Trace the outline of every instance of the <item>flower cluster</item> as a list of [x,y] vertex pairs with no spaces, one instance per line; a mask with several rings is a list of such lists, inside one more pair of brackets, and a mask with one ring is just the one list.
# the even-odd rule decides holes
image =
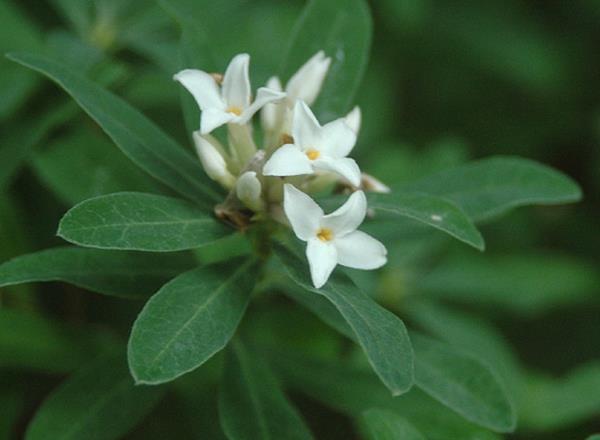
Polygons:
[[[190,69],[179,72],[174,77],[192,94],[201,110],[200,129],[193,134],[196,149],[207,175],[230,192],[227,198],[216,210],[219,216],[238,225],[270,217],[291,227],[297,237],[307,243],[306,252],[313,284],[318,288],[324,285],[337,264],[358,269],[375,269],[385,264],[387,251],[383,244],[367,234],[357,230],[367,214],[367,201],[363,190],[387,192],[388,188],[376,179],[361,172],[355,160],[348,157],[356,142],[361,122],[361,112],[357,106],[346,116],[321,125],[310,108],[317,98],[332,61],[321,51],[308,60],[291,78],[284,87],[278,77],[271,78],[265,87],[259,88],[253,100],[249,77],[249,56],[241,53],[233,58],[223,75]],[[327,215],[307,193],[320,192],[329,187],[345,188],[353,192],[339,209]],[[260,110],[264,148],[258,149],[254,142],[252,116]],[[223,125],[227,125],[227,143],[222,142],[213,132]]]

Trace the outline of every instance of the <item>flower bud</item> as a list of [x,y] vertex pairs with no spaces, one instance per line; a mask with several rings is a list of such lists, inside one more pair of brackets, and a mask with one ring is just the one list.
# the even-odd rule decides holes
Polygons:
[[367,192],[384,193],[390,193],[391,189],[386,185],[379,180],[372,176],[366,173],[362,173],[361,178],[361,188]]
[[252,171],[247,171],[239,177],[236,183],[236,194],[239,200],[250,209],[256,212],[262,211],[264,208],[264,202],[261,197],[262,187],[261,183],[257,176],[256,172]]
[[291,78],[287,84],[286,91],[289,100],[292,104],[299,100],[304,101],[307,105],[311,105],[316,99],[320,91],[331,62],[331,58],[325,56],[324,51],[319,51],[302,66]]
[[223,156],[224,152],[218,145],[215,139],[211,137],[201,135],[198,131],[193,133],[193,137],[196,150],[205,171],[210,178],[216,181],[226,188],[229,189],[233,187],[235,183],[235,177],[228,171],[226,162]]

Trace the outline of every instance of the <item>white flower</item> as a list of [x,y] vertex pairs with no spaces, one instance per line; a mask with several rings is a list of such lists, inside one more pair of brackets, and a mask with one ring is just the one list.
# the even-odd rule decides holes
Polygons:
[[256,99],[251,104],[251,89],[248,71],[250,56],[246,54],[238,54],[231,61],[224,74],[222,87],[220,87],[212,75],[203,71],[191,69],[183,70],[175,75],[174,79],[178,81],[192,94],[202,111],[200,126],[201,133],[206,134],[225,123],[246,124],[257,111],[266,104],[283,98],[286,94],[263,87],[258,89]]
[[354,160],[346,157],[355,145],[356,135],[350,127],[345,123],[343,118],[331,122],[321,127],[312,112],[304,102],[297,101],[294,111],[292,132],[294,144],[285,144],[275,151],[263,168],[263,174],[271,176],[292,176],[306,174],[311,174],[318,170],[335,172],[348,180],[357,188],[360,184],[360,169]]
[[205,171],[210,178],[216,181],[226,188],[232,188],[235,183],[235,177],[228,171],[226,161],[224,157],[225,153],[217,140],[207,135],[202,135],[198,132],[193,132],[193,138],[196,150]]
[[262,187],[261,183],[257,176],[256,172],[252,171],[247,171],[239,177],[236,183],[236,194],[239,200],[243,202],[247,207],[256,212],[263,210],[264,206],[264,202],[261,197]]
[[[286,97],[284,101],[285,107],[282,108],[281,104],[269,104],[264,106],[261,112],[261,118],[262,126],[267,130],[274,130],[283,118],[287,118],[287,108],[291,109],[297,100],[301,100],[307,103],[307,105],[312,105],[316,99],[320,91],[331,62],[331,58],[325,56],[324,51],[319,51],[308,60],[290,79],[286,85],[285,89]],[[274,76],[267,81],[267,88],[277,91],[283,91],[282,83],[278,77]]]
[[387,251],[383,244],[367,234],[356,230],[365,218],[367,207],[366,197],[362,191],[354,192],[342,206],[331,214],[325,215],[322,209],[308,196],[290,184],[284,184],[284,210],[296,236],[307,243],[306,253],[310,268],[312,281],[315,287],[319,288],[324,285],[337,264],[353,268],[369,270],[379,268],[387,262]]

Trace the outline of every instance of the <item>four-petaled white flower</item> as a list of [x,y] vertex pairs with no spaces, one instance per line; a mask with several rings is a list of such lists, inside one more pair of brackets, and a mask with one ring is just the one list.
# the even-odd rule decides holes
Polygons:
[[348,125],[343,118],[331,122],[321,126],[308,106],[303,101],[298,101],[294,109],[292,133],[294,144],[285,144],[275,151],[263,168],[263,174],[270,176],[291,176],[307,174],[311,174],[318,170],[335,172],[345,178],[357,188],[360,184],[361,173],[358,166],[353,159],[346,157],[351,151],[356,141],[356,134]]
[[384,245],[366,233],[356,230],[365,218],[367,207],[366,197],[362,191],[355,191],[342,206],[331,214],[325,215],[322,209],[307,195],[290,184],[284,184],[284,211],[297,237],[307,243],[306,254],[309,264],[312,281],[315,287],[319,288],[324,285],[337,264],[353,268],[369,270],[379,268],[387,262],[387,251]]
[[240,124],[246,124],[259,109],[268,103],[276,101],[285,97],[285,93],[280,92],[263,87],[259,88],[255,100],[251,103],[251,89],[248,70],[250,58],[248,54],[239,54],[234,57],[226,69],[221,88],[213,76],[206,72],[193,69],[187,69],[175,74],[174,79],[180,82],[193,96],[202,111],[200,125],[201,134],[207,134],[225,123]]

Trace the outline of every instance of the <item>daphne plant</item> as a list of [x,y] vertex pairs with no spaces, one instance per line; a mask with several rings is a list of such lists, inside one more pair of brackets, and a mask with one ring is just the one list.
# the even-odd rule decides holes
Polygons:
[[[517,414],[513,400],[493,366],[445,342],[406,329],[402,318],[409,313],[379,294],[375,272],[357,274],[354,270],[377,270],[394,277],[394,269],[385,267],[394,250],[401,255],[412,239],[453,239],[481,251],[486,246],[476,223],[493,219],[520,205],[569,203],[581,198],[577,185],[568,177],[541,164],[515,157],[497,157],[475,161],[405,184],[384,182],[362,171],[355,159],[361,156],[361,120],[379,109],[355,106],[354,98],[366,65],[371,28],[367,9],[363,0],[353,0],[340,7],[329,1],[311,1],[299,20],[281,71],[264,75],[265,86],[253,92],[248,54],[239,54],[215,67],[189,63],[173,76],[172,90],[183,87],[193,98],[197,107],[182,106],[188,120],[192,120],[190,149],[180,145],[159,126],[109,90],[46,54],[12,53],[8,58],[46,76],[63,88],[133,163],[159,182],[145,191],[124,191],[98,195],[75,204],[60,220],[57,235],[74,246],[54,248],[16,258],[0,265],[0,287],[35,281],[62,281],[105,295],[146,300],[132,327],[126,349],[118,336],[102,359],[90,363],[49,398],[31,424],[30,434],[53,432],[56,438],[92,438],[98,426],[110,424],[112,434],[102,438],[119,438],[160,399],[169,382],[177,393],[194,370],[206,375],[196,383],[203,391],[219,384],[219,397],[209,405],[219,410],[220,430],[230,439],[309,439],[313,436],[299,412],[286,397],[282,386],[304,391],[368,427],[386,425],[398,432],[430,432],[430,423],[409,409],[422,404],[448,425],[441,432],[472,438],[515,430]],[[272,339],[265,343],[256,309],[283,294],[353,343],[350,358],[335,354],[313,359],[287,351],[286,333],[269,332]],[[184,36],[197,35],[187,16],[178,15]],[[182,38],[182,54],[192,52],[188,39]],[[323,31],[322,48],[314,38],[315,28]],[[296,320],[284,318],[286,328],[296,327]],[[369,145],[369,156],[378,154],[374,145]],[[323,19],[336,25],[322,29]],[[76,425],[79,437],[70,435]]]

